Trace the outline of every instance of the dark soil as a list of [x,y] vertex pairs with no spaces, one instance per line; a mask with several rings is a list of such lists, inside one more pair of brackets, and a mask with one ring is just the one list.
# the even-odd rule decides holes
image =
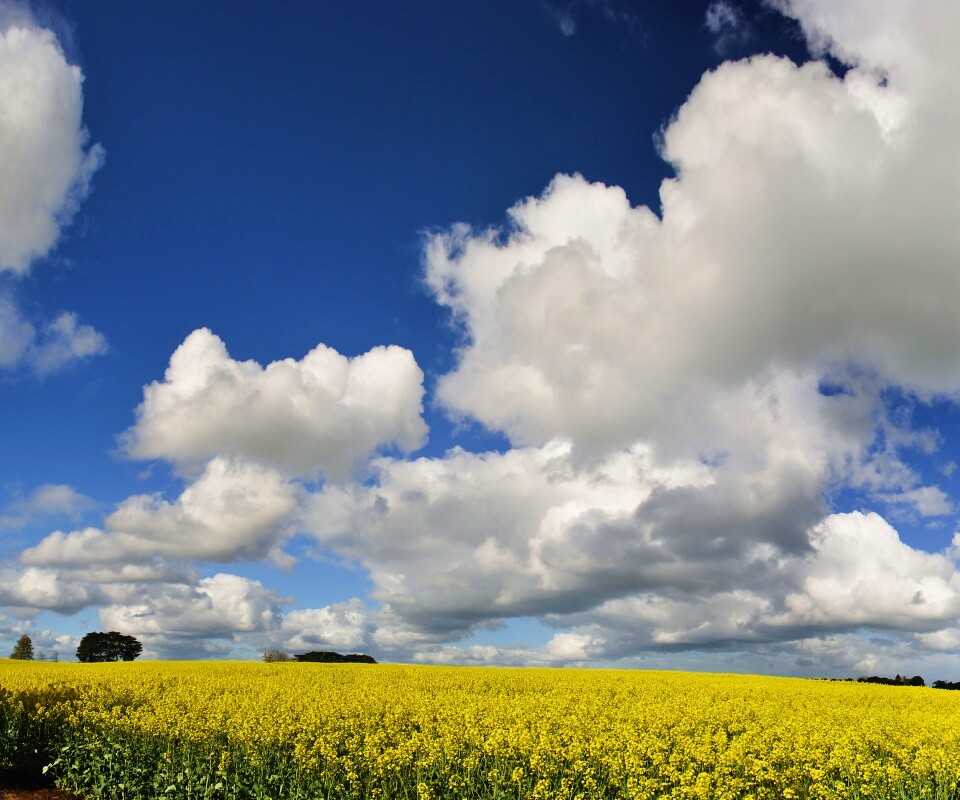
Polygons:
[[13,767],[0,767],[0,800],[82,800],[78,796],[56,789],[46,777],[38,774]]

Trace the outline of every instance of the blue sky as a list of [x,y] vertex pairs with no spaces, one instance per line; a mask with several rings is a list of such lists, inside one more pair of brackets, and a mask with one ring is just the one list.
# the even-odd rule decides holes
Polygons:
[[311,4],[188,4],[150,8],[119,2],[0,5],[0,255],[0,614],[0,645],[28,631],[42,649],[68,655],[86,630],[114,627],[143,638],[147,657],[254,657],[267,648],[365,650],[387,660],[451,663],[638,665],[809,674],[933,671],[953,680],[960,641],[955,482],[959,326],[955,323],[956,265],[957,132],[948,29],[958,13],[943,1],[921,20],[905,1],[868,15],[859,1],[645,3],[526,0],[508,3]]

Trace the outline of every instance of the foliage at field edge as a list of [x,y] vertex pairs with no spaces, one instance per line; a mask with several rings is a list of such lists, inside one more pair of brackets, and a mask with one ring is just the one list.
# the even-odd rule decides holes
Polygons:
[[93,797],[139,800],[149,798],[208,798],[215,800],[338,798],[570,798],[757,800],[779,798],[957,798],[960,775],[960,695],[923,688],[894,689],[868,684],[681,673],[372,666],[357,664],[178,663],[60,664],[0,660],[0,760],[47,768],[60,786]]

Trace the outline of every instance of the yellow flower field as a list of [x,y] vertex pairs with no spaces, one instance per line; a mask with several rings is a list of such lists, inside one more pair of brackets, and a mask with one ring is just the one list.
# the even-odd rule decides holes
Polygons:
[[178,663],[58,664],[0,661],[0,761],[47,764],[61,786],[92,796],[120,798],[713,798],[960,798],[960,692],[793,679],[637,671],[501,669],[280,663]]

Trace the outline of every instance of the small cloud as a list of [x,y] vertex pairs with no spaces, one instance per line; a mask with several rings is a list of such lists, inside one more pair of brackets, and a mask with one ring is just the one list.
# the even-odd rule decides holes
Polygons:
[[105,337],[91,326],[80,323],[77,315],[72,312],[65,312],[39,327],[24,317],[16,302],[10,296],[0,296],[0,369],[14,370],[22,368],[38,377],[46,377],[60,370],[74,361],[105,353],[108,349]]
[[28,495],[19,497],[9,502],[0,514],[0,528],[22,528],[44,519],[63,517],[76,521],[85,512],[95,507],[96,503],[90,498],[76,491],[71,486],[60,484],[43,484],[32,490]]
[[951,477],[957,469],[957,464],[953,461],[949,461],[940,467],[940,470],[945,477]]
[[926,486],[899,492],[879,495],[882,500],[894,505],[909,505],[922,517],[946,516],[954,512],[954,507],[947,495],[937,486]]
[[752,31],[741,10],[728,0],[714,0],[708,8],[705,17],[705,24],[707,28],[715,37],[714,46],[715,51],[721,55],[728,53],[731,49],[748,41],[752,36]]
[[31,367],[41,377],[57,371],[72,360],[103,354],[107,351],[107,343],[105,337],[89,325],[79,324],[77,315],[72,312],[65,312],[43,328],[40,336],[29,355]]
[[562,34],[566,37],[570,37],[576,34],[577,28],[574,12],[577,3],[571,3],[564,6],[556,5],[548,0],[544,0],[542,5],[544,9],[553,19]]
[[566,37],[572,37],[578,32],[577,17],[581,9],[595,9],[610,23],[625,25],[631,34],[639,24],[640,18],[623,3],[616,0],[569,0],[565,3],[555,3],[550,0],[543,0],[543,7],[556,23],[561,33]]
[[563,13],[558,16],[557,22],[563,35],[568,37],[573,36],[576,32],[576,22],[569,14]]

